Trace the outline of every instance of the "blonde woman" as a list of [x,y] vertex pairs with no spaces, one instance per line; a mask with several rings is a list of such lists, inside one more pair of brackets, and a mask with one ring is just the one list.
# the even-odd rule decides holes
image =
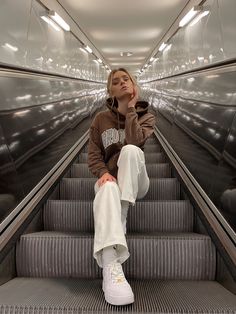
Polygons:
[[148,102],[138,100],[138,89],[135,80],[127,70],[122,68],[111,71],[108,78],[107,87],[109,97],[106,104],[109,110],[98,113],[91,124],[90,133],[88,155],[88,163],[90,171],[99,178],[95,185],[95,197],[93,205],[95,234],[94,239],[94,256],[99,266],[103,268],[103,289],[106,301],[111,304],[116,305],[122,305],[129,304],[134,302],[134,295],[131,288],[124,275],[121,264],[129,258],[129,253],[125,235],[126,233],[126,220],[129,204],[134,205],[137,198],[143,198],[146,194],[149,188],[149,180],[146,170],[143,148],[148,137],[153,133],[153,129],[155,122],[154,116],[148,112]]

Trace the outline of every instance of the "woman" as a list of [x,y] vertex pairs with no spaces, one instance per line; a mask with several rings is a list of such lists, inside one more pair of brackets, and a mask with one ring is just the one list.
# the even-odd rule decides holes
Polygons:
[[90,171],[99,178],[95,185],[95,197],[93,205],[95,230],[94,245],[94,257],[97,261],[98,265],[103,268],[103,289],[106,301],[111,304],[116,305],[122,305],[129,304],[134,302],[134,296],[131,288],[124,276],[121,264],[128,259],[129,254],[125,236],[126,230],[126,220],[129,204],[134,205],[136,198],[141,198],[145,196],[149,187],[149,179],[147,175],[144,156],[142,149],[147,139],[153,132],[153,128],[155,123],[155,119],[153,115],[147,112],[148,107],[148,103],[143,101],[138,101],[138,90],[135,81],[126,69],[120,68],[111,72],[108,78],[107,89],[110,96],[106,104],[109,110],[98,113],[92,123],[90,130],[90,134],[88,154],[88,163]]

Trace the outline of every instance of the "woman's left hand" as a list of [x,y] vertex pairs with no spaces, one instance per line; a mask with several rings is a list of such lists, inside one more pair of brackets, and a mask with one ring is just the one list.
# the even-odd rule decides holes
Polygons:
[[138,90],[137,86],[134,86],[133,93],[131,96],[131,99],[128,104],[128,108],[133,107],[135,107],[136,104],[138,99]]

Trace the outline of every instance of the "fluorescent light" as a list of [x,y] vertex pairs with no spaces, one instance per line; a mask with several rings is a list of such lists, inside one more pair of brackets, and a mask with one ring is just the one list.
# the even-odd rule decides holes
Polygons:
[[162,51],[164,49],[166,49],[164,48],[168,45],[167,44],[163,42],[159,48],[159,51]]
[[97,59],[98,62],[101,63],[102,63],[102,60],[101,59]]
[[87,50],[87,52],[92,53],[92,49],[88,46],[84,47],[85,50]]
[[48,24],[52,26],[56,31],[60,31],[60,29],[49,17],[45,16],[41,16],[41,20],[42,19]]
[[154,61],[155,59],[156,58],[152,57],[150,58],[150,62]]
[[18,47],[12,45],[8,43],[6,43],[1,47],[5,47],[10,49],[15,52],[18,51]]
[[84,48],[80,47],[79,49],[84,52],[87,53],[87,52]]
[[170,49],[172,45],[173,44],[170,44],[167,46],[166,47],[164,50],[164,52],[169,51],[167,50],[171,50]]
[[49,16],[61,27],[66,31],[70,31],[70,26],[63,20],[61,16],[60,16],[54,11],[49,11]]
[[199,61],[204,61],[204,57],[200,56],[197,57]]
[[209,12],[211,11],[207,10],[205,11],[204,11],[197,15],[191,23],[190,26],[192,26],[199,22],[200,19],[209,14]]
[[192,20],[200,10],[199,7],[193,7],[181,20],[179,23],[179,27],[183,27],[184,26]]

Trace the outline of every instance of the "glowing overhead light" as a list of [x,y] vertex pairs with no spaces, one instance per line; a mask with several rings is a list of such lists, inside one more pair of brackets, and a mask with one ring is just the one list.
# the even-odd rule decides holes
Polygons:
[[210,11],[208,10],[204,10],[204,11],[197,15],[191,23],[190,26],[192,26],[199,22],[200,20],[201,19],[205,16],[209,14]]
[[56,31],[60,31],[60,28],[55,24],[57,23],[55,23],[48,17],[43,15],[42,17],[41,15],[41,19],[42,19],[48,24],[53,27]]
[[79,49],[84,52],[87,53],[87,52],[84,48],[80,47]]
[[167,44],[163,42],[159,48],[159,52],[160,51],[164,50],[167,45]]
[[49,11],[49,16],[62,28],[66,31],[70,31],[70,26],[63,20],[61,16],[60,16],[54,11]]
[[88,46],[85,46],[84,48],[87,52],[92,53],[92,49]]
[[152,57],[150,58],[150,62],[152,62],[156,59],[153,57]]
[[101,59],[97,59],[97,61],[101,64],[102,64],[102,60]]
[[122,52],[124,51],[120,52],[120,56],[123,56],[121,57],[126,56],[128,57],[133,55],[133,52]]
[[204,61],[204,57],[200,56],[197,57],[199,61]]
[[169,46],[168,44],[164,50],[164,52],[165,52],[171,49],[172,44],[169,44]]
[[18,51],[18,47],[12,45],[8,43],[5,43],[2,47],[8,48],[9,49],[15,52]]
[[197,14],[200,10],[200,8],[201,7],[197,6],[195,7],[194,7],[183,17],[179,23],[179,27],[182,27],[189,23]]

